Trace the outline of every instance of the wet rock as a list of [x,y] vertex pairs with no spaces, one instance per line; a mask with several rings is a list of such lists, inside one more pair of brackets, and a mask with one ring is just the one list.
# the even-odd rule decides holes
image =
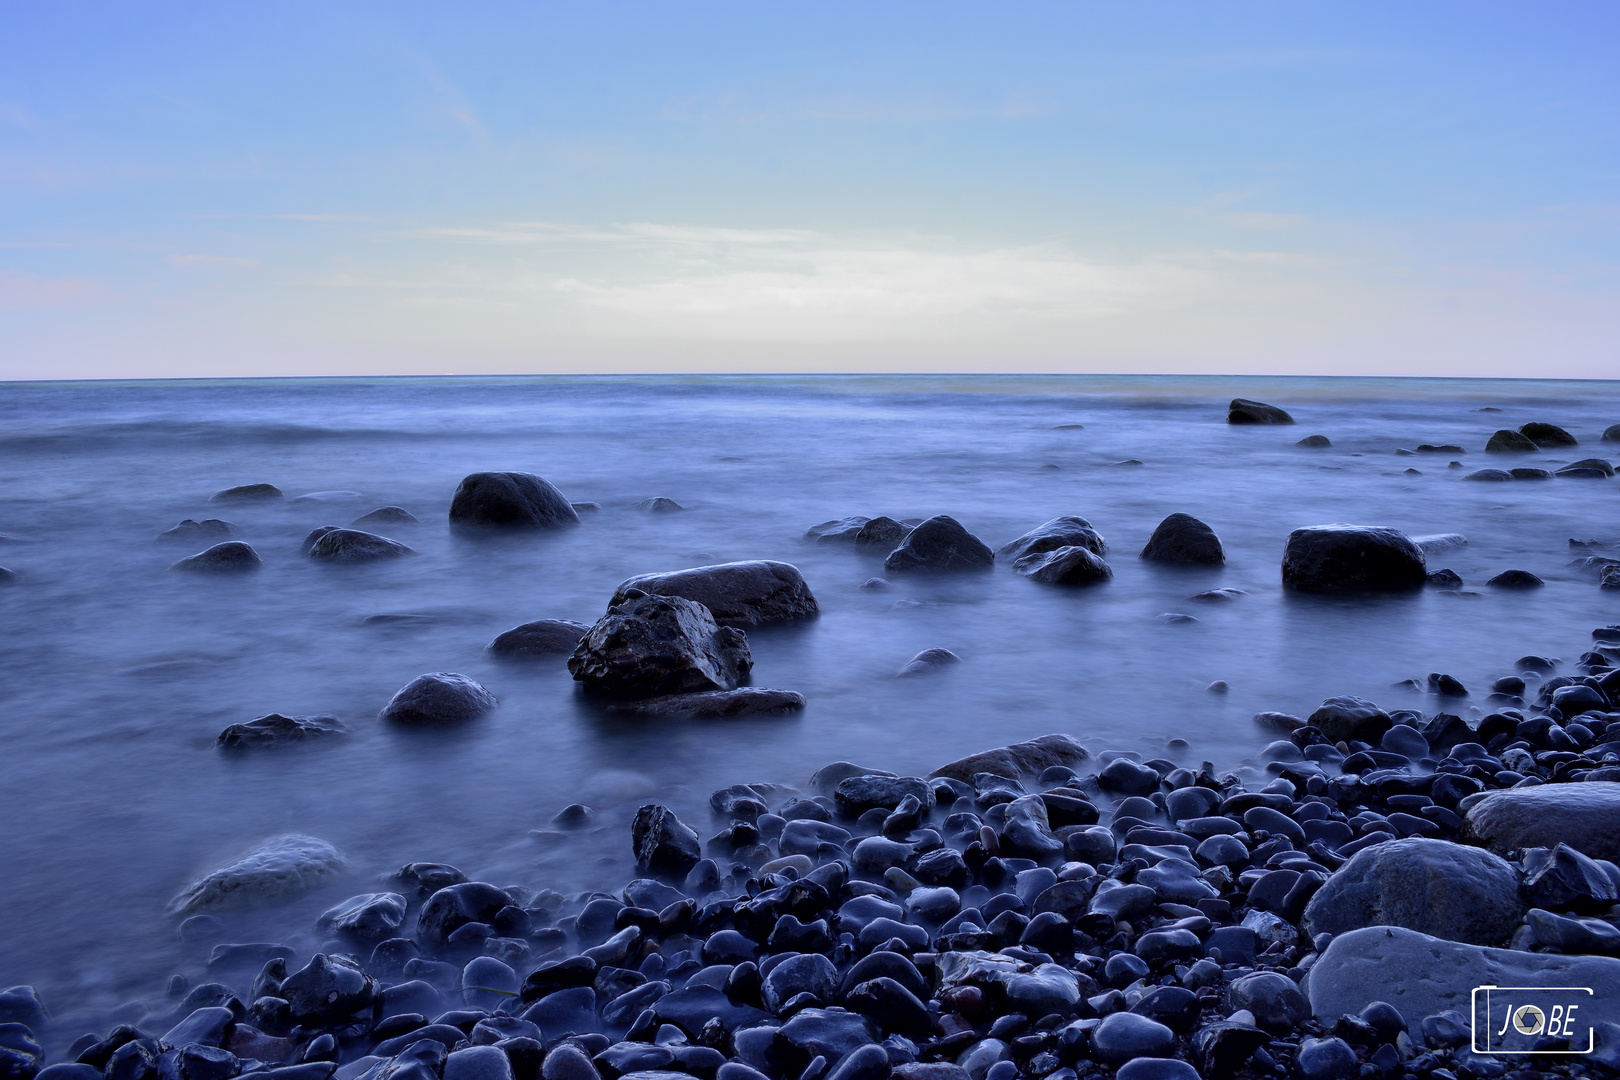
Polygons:
[[1043,583],[1068,586],[1082,586],[1099,583],[1112,578],[1112,570],[1103,559],[1086,548],[1078,547],[1065,547],[1048,552],[1024,556],[1014,561],[1013,568],[1017,573]]
[[190,914],[235,906],[242,903],[284,896],[314,886],[346,865],[343,856],[329,843],[308,836],[289,834],[267,840],[234,863],[211,873],[195,882],[168,906],[172,914]]
[[28,985],[17,985],[0,992],[0,1024],[20,1024],[37,1033],[43,1031],[47,1017],[45,1008],[34,988]]
[[1085,748],[1067,734],[1049,734],[1035,739],[975,754],[956,760],[933,771],[930,777],[946,777],[970,784],[975,774],[986,772],[1009,777],[1037,774],[1052,766],[1074,767],[1088,759],[1089,755]]
[[1352,1080],[1359,1075],[1359,1064],[1354,1050],[1342,1039],[1336,1037],[1321,1038],[1307,1038],[1302,1041],[1296,1059],[1298,1071],[1303,1080]]
[[471,1007],[495,1010],[510,1001],[517,999],[519,991],[519,979],[511,967],[495,957],[479,956],[469,961],[462,971],[461,986],[464,1001]]
[[548,529],[579,523],[578,514],[558,489],[542,478],[530,473],[514,472],[487,472],[467,475],[460,483],[453,497],[449,512],[449,521],[454,526],[517,529]]
[[818,613],[818,605],[798,568],[786,563],[760,560],[719,564],[663,573],[639,575],[619,584],[609,603],[610,610],[632,598],[633,593],[682,598],[703,605],[720,626],[745,628],[763,624],[812,616]]
[[1614,861],[1620,858],[1620,782],[1592,781],[1583,783],[1546,785],[1492,792],[1470,807],[1465,815],[1464,838],[1500,854],[1527,848],[1554,848],[1561,842],[1590,857]]
[[497,705],[496,697],[483,686],[466,676],[449,672],[436,672],[418,676],[395,694],[379,714],[382,720],[410,724],[445,724],[465,722],[487,713]]
[[1437,937],[1483,945],[1506,944],[1526,911],[1517,871],[1503,859],[1480,849],[1437,839],[1410,838],[1393,840],[1360,850],[1331,876],[1306,905],[1302,926],[1308,935],[1339,934],[1373,925],[1399,926]]
[[1566,917],[1540,908],[1533,908],[1527,913],[1526,923],[1538,945],[1555,948],[1567,953],[1613,955],[1620,952],[1620,929],[1603,919]]
[[833,797],[840,811],[850,817],[856,817],[876,807],[893,812],[907,796],[916,797],[924,811],[931,810],[935,803],[934,789],[925,781],[916,777],[902,777],[868,774],[849,777],[839,782],[834,790]]
[[1524,891],[1530,902],[1539,907],[1599,914],[1620,899],[1620,889],[1601,865],[1564,843],[1552,848],[1530,848],[1522,853],[1522,862],[1525,874]]
[[443,1066],[442,1080],[514,1080],[511,1062],[505,1050],[495,1045],[481,1045],[455,1050],[448,1055]]
[[705,605],[682,597],[648,595],[626,599],[614,607],[590,629],[568,662],[570,674],[589,689],[613,697],[655,697],[660,695],[737,689],[753,665],[745,634],[732,627],[718,627]]
[[1600,441],[1605,442],[1620,442],[1620,424],[1612,425],[1605,429],[1601,437]]
[[1270,1042],[1272,1036],[1252,1024],[1227,1021],[1219,1021],[1202,1027],[1196,1035],[1193,1044],[1205,1077],[1228,1077],[1250,1060],[1254,1053]]
[[208,500],[213,503],[241,503],[279,501],[284,498],[282,491],[273,485],[264,483],[237,486],[217,491]]
[[890,551],[899,546],[911,531],[913,527],[882,515],[873,518],[860,528],[854,539],[857,547],[872,547]]
[[1522,589],[1537,588],[1544,585],[1544,581],[1536,575],[1527,571],[1516,569],[1511,569],[1500,573],[1488,579],[1487,585],[1502,588]]
[[927,1009],[914,992],[893,978],[878,977],[859,982],[848,991],[843,1001],[845,1007],[864,1016],[882,1032],[896,1033],[915,1038],[927,1037],[933,1025]]
[[1428,572],[1426,576],[1426,584],[1438,588],[1460,588],[1464,583],[1461,577],[1455,572],[1447,567],[1434,571]]
[[1486,443],[1485,451],[1495,453],[1528,453],[1539,452],[1536,443],[1524,435],[1509,429],[1503,429],[1495,432]]
[[1145,560],[1176,565],[1222,565],[1225,561],[1224,551],[1217,535],[1207,524],[1196,518],[1183,513],[1175,513],[1166,517],[1156,528],[1139,557]]
[[850,516],[842,518],[826,521],[810,527],[805,531],[804,538],[818,542],[854,542],[859,532],[871,519],[864,516]]
[[1152,1057],[1168,1057],[1176,1051],[1176,1038],[1170,1028],[1146,1017],[1130,1012],[1117,1012],[1104,1018],[1092,1033],[1092,1044],[1099,1058],[1106,1063],[1117,1065],[1135,1058]]
[[1545,447],[1570,446],[1577,445],[1577,440],[1566,430],[1556,425],[1543,422],[1532,422],[1522,425],[1517,432],[1538,446]]
[[1228,1000],[1233,1008],[1246,1010],[1254,1016],[1256,1025],[1276,1035],[1286,1034],[1310,1015],[1310,1005],[1305,995],[1294,981],[1286,976],[1275,972],[1259,972],[1236,979],[1228,988]]
[[808,993],[824,1005],[832,1003],[838,987],[838,971],[827,957],[818,953],[803,953],[789,957],[774,967],[764,979],[761,992],[764,1003],[771,1012],[778,1012],[785,1003],[800,994]]
[[1234,398],[1229,405],[1227,422],[1231,425],[1291,425],[1296,422],[1287,412],[1278,407],[1248,399]]
[[994,554],[987,546],[952,517],[939,515],[924,521],[909,533],[901,543],[885,560],[885,569],[892,572],[908,571],[945,572],[986,569],[993,564]]
[[1472,471],[1463,478],[1470,481],[1489,482],[1508,482],[1515,479],[1510,471],[1488,468]]
[[1064,848],[1063,842],[1053,837],[1044,801],[1039,795],[1026,795],[1007,804],[1005,822],[1000,832],[1000,841],[1004,850],[1010,855],[1045,861],[1062,855]]
[[899,669],[896,677],[909,677],[931,673],[941,668],[960,663],[962,659],[951,651],[941,648],[929,648],[918,653]]
[[499,656],[517,659],[526,659],[558,654],[572,654],[591,626],[574,621],[548,619],[522,624],[497,636],[488,647],[488,651]]
[[1616,475],[1616,470],[1608,461],[1598,458],[1589,458],[1574,462],[1556,470],[1555,476],[1567,478],[1590,478],[1595,479],[1610,478]]
[[660,513],[684,511],[685,507],[674,500],[666,497],[649,497],[638,503],[637,510],[650,513]]
[[325,911],[318,919],[316,928],[325,933],[345,933],[370,941],[378,941],[396,936],[403,924],[407,908],[406,898],[399,893],[380,892],[357,895]]
[[1510,477],[1515,480],[1548,480],[1552,479],[1552,473],[1545,469],[1524,467],[1509,469]]
[[1104,539],[1086,519],[1076,516],[1062,516],[1053,519],[1003,545],[997,553],[1001,558],[1016,560],[1032,555],[1056,551],[1068,547],[1081,547],[1098,556],[1106,555],[1107,548]]
[[807,1008],[798,1012],[775,1033],[774,1048],[791,1070],[795,1064],[800,1070],[816,1056],[824,1057],[831,1064],[875,1041],[868,1022],[860,1014],[837,1008]]
[[1288,537],[1282,567],[1283,585],[1305,592],[1359,592],[1401,590],[1422,587],[1426,576],[1425,560],[1422,550],[1406,535],[1392,528],[1336,524],[1295,529]]
[[632,845],[640,872],[663,876],[682,877],[702,858],[698,836],[668,808],[657,804],[647,804],[639,808],[632,823]]
[[257,552],[248,544],[238,541],[226,541],[212,546],[202,552],[172,564],[168,569],[176,571],[207,573],[236,573],[257,570],[262,566],[262,561]]
[[639,701],[608,705],[609,711],[649,717],[670,717],[692,719],[730,719],[761,716],[782,716],[802,711],[807,703],[805,697],[797,692],[768,688],[745,687],[732,690],[670,695]]
[[457,930],[470,924],[493,925],[504,909],[515,906],[511,894],[485,882],[466,881],[438,889],[427,899],[418,915],[418,936],[426,943],[443,946]]
[[1097,780],[1102,789],[1127,795],[1146,795],[1158,790],[1160,779],[1158,772],[1145,765],[1122,757],[1110,762],[1098,775]]
[[317,953],[304,968],[290,975],[283,981],[278,995],[287,1001],[292,1018],[299,1023],[332,1023],[343,1019],[372,1004],[376,994],[376,983],[353,961],[345,957]]
[[325,736],[345,734],[347,729],[334,716],[294,717],[273,713],[243,724],[231,725],[222,731],[217,740],[219,746],[229,749],[243,749],[279,746]]
[[1310,448],[1328,448],[1332,445],[1330,441],[1327,437],[1318,434],[1309,436],[1297,441],[1295,445]]
[[166,541],[176,540],[194,543],[225,538],[236,534],[238,530],[232,523],[221,519],[210,518],[199,521],[192,519],[184,519],[176,526],[160,534],[157,539]]
[[416,554],[414,550],[393,540],[368,532],[352,529],[331,528],[323,532],[308,545],[306,556],[317,561],[343,563],[376,561]]
[[350,523],[352,528],[365,528],[407,524],[419,524],[420,520],[402,507],[390,505],[375,509],[361,516]]
[[1346,696],[1326,699],[1307,719],[1307,725],[1316,729],[1331,742],[1357,740],[1375,743],[1393,724],[1393,719],[1383,710],[1373,703],[1357,697]]

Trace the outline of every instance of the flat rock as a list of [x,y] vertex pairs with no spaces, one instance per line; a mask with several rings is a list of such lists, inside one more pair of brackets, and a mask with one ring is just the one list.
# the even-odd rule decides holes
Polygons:
[[240,860],[198,879],[169,905],[170,913],[188,915],[291,894],[318,884],[344,867],[347,862],[336,848],[324,841],[300,834],[288,834],[269,839],[248,852]]
[[1087,548],[1070,546],[1024,556],[1014,560],[1013,569],[1019,574],[1044,583],[1065,586],[1083,586],[1105,582],[1113,577],[1112,570],[1102,558]]
[[1066,547],[1083,547],[1100,556],[1106,555],[1106,541],[1085,518],[1070,515],[1054,518],[1005,544],[996,553],[1001,557],[1014,560],[1030,555],[1053,551]]
[[237,486],[217,491],[208,500],[214,503],[239,503],[279,501],[284,499],[283,491],[273,485],[264,483]]
[[217,740],[217,745],[230,749],[261,748],[284,745],[312,738],[344,734],[347,729],[334,716],[292,717],[272,713],[243,724],[234,724],[223,730]]
[[943,777],[971,783],[975,774],[986,773],[1010,777],[1037,774],[1051,766],[1075,766],[1090,758],[1087,750],[1071,736],[1064,734],[1049,734],[1034,739],[966,756],[942,766],[930,773],[930,777]]
[[175,571],[227,574],[254,571],[262,567],[262,561],[256,550],[246,543],[238,541],[226,541],[212,546],[202,552],[172,564],[169,569]]
[[752,687],[743,687],[732,690],[670,695],[644,700],[609,705],[609,711],[649,717],[670,717],[694,719],[729,719],[759,716],[778,716],[802,711],[806,704],[805,696],[792,691]]
[[375,561],[416,554],[413,549],[396,541],[372,533],[354,529],[331,528],[324,531],[309,544],[306,557],[322,562],[347,563]]
[[488,472],[471,474],[461,480],[448,511],[451,525],[516,529],[548,529],[579,523],[578,513],[557,488],[539,476],[520,472]]
[[375,509],[359,517],[349,524],[354,528],[364,528],[391,525],[420,524],[419,519],[402,507],[390,505]]
[[1229,425],[1291,425],[1295,423],[1291,415],[1281,408],[1249,399],[1233,398],[1229,405],[1227,421]]
[[567,620],[547,619],[522,624],[497,636],[487,648],[493,654],[508,658],[528,659],[558,654],[572,654],[590,628],[589,624]]
[[1620,861],[1620,781],[1594,781],[1579,783],[1550,784],[1492,792],[1469,808],[1464,821],[1464,837],[1502,855],[1533,847],[1554,848],[1561,842],[1592,858]]
[[819,542],[825,541],[853,543],[860,531],[871,519],[864,516],[850,516],[822,522],[807,529],[804,538]]
[[223,539],[236,534],[239,530],[231,523],[222,519],[210,518],[199,521],[187,518],[181,521],[174,527],[158,535],[157,539],[166,541],[179,540],[193,543],[202,541]]
[[1218,536],[1210,526],[1193,516],[1182,513],[1173,513],[1162,520],[1138,556],[1144,560],[1174,565],[1222,565],[1225,561],[1224,551]]
[[885,560],[885,568],[890,571],[950,572],[988,569],[994,562],[994,552],[978,538],[970,533],[955,519],[946,515],[938,515],[924,521],[911,531],[900,544]]
[[736,690],[753,666],[746,636],[739,628],[718,626],[703,603],[677,596],[640,595],[617,604],[590,629],[566,664],[572,676],[590,690],[612,697],[645,698],[674,694]]
[[612,609],[636,593],[680,597],[704,605],[718,625],[744,628],[774,622],[814,616],[820,609],[800,571],[789,563],[755,560],[704,566],[670,572],[639,575],[619,584],[608,605]]
[[1426,571],[1424,552],[1406,535],[1392,528],[1333,524],[1296,529],[1288,535],[1282,566],[1283,585],[1305,592],[1367,592],[1417,589],[1425,583]]
[[1318,434],[1303,438],[1297,441],[1295,445],[1308,448],[1328,448],[1332,445],[1330,440],[1325,436]]
[[380,713],[381,719],[403,723],[422,724],[456,723],[474,719],[493,709],[497,703],[495,696],[479,683],[463,675],[449,672],[436,672],[418,676],[395,694]]

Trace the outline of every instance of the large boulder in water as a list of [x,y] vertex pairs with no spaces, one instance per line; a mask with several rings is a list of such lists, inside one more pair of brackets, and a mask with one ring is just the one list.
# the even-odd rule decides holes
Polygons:
[[1162,520],[1139,555],[1141,559],[1174,565],[1223,565],[1225,560],[1224,551],[1217,535],[1209,525],[1189,514],[1173,513]]
[[1562,842],[1590,857],[1620,861],[1620,782],[1606,781],[1539,785],[1492,792],[1470,807],[1465,816],[1464,837],[1500,854],[1536,847],[1552,848]]
[[940,767],[931,773],[930,777],[944,777],[971,783],[977,773],[990,773],[1011,778],[1024,774],[1037,774],[1052,766],[1074,767],[1089,757],[1085,748],[1067,734],[1050,734],[1030,740],[967,756]]
[[527,659],[556,654],[572,654],[590,628],[588,624],[567,620],[539,620],[518,626],[499,635],[487,647],[489,652],[502,657]]
[[1503,429],[1495,432],[1488,441],[1485,448],[1487,452],[1498,453],[1528,453],[1539,452],[1536,443],[1521,433],[1508,429]]
[[1099,583],[1112,578],[1112,570],[1102,558],[1087,548],[1071,546],[1040,553],[1029,554],[1014,561],[1013,568],[1019,574],[1044,583],[1069,586],[1083,586]]
[[1288,535],[1282,566],[1282,584],[1302,592],[1368,592],[1419,589],[1426,581],[1425,557],[1421,549],[1405,534],[1392,528],[1333,524],[1296,529]]
[[1522,895],[1518,871],[1504,859],[1481,849],[1443,840],[1417,837],[1386,841],[1361,850],[1330,876],[1311,898],[1304,912],[1303,927],[1310,937],[1323,933],[1337,935],[1369,926],[1398,926],[1445,939],[1483,945],[1506,944],[1529,908]]
[[614,697],[646,698],[662,695],[736,689],[753,666],[745,633],[733,627],[719,627],[703,604],[678,596],[637,595],[616,605],[589,630],[567,663],[573,677],[589,689]]
[[202,552],[172,564],[169,570],[199,573],[213,573],[226,574],[253,571],[262,567],[262,560],[256,551],[248,544],[238,541],[228,541],[214,545]]
[[382,719],[404,723],[423,724],[456,723],[476,718],[493,709],[497,703],[496,697],[479,683],[461,674],[438,671],[418,676],[396,693],[379,714]]
[[1285,410],[1271,405],[1247,399],[1235,398],[1229,403],[1228,423],[1232,425],[1291,425],[1296,422]]
[[523,529],[544,529],[579,523],[578,513],[557,488],[539,476],[518,472],[471,473],[461,481],[454,495],[449,512],[451,525]]
[[375,561],[416,554],[413,549],[395,541],[369,532],[334,527],[326,529],[308,541],[306,557],[322,562],[345,563]]
[[885,560],[885,569],[892,571],[913,571],[938,572],[988,569],[994,563],[994,552],[977,537],[970,533],[955,519],[946,515],[937,515],[919,524]]
[[639,575],[620,584],[608,603],[611,609],[637,593],[682,598],[696,602],[707,608],[714,621],[722,626],[743,627],[816,615],[819,607],[800,571],[789,563],[757,560],[710,565],[670,572]]
[[188,915],[212,909],[225,908],[255,900],[276,898],[311,887],[340,870],[345,864],[344,858],[330,843],[308,836],[289,834],[270,839],[248,852],[238,861],[211,873],[195,882],[169,905],[171,913]]
[[1578,441],[1570,432],[1556,425],[1543,422],[1532,422],[1522,425],[1517,432],[1538,446],[1545,447],[1570,446],[1577,445]]
[[1053,551],[1065,547],[1082,547],[1099,556],[1105,555],[1107,551],[1105,540],[1085,518],[1068,515],[1055,518],[1003,545],[996,553],[1003,558],[1016,560],[1029,555]]

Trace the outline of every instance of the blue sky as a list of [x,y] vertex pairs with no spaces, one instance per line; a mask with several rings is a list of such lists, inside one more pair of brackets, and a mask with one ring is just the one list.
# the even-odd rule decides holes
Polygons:
[[1620,368],[1620,7],[1611,3],[639,4],[0,3],[0,378],[555,371],[764,370],[1148,371],[1612,377]]

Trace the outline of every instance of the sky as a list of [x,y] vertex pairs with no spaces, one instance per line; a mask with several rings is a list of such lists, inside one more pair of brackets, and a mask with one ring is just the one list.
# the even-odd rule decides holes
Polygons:
[[1335,374],[1608,378],[1620,376],[1620,9],[1613,2],[1099,3],[548,3],[0,1],[0,379],[547,372],[888,371]]

